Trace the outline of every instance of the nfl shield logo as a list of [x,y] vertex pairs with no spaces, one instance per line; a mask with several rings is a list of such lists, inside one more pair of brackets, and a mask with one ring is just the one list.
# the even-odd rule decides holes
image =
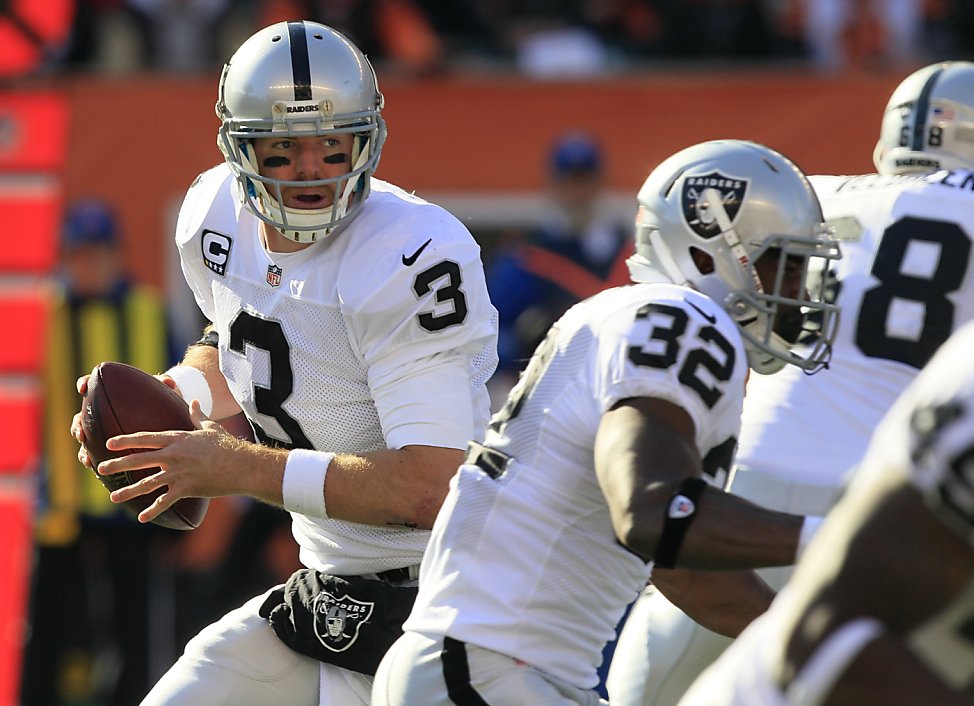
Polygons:
[[[721,229],[717,221],[716,209],[722,209],[729,222],[733,223],[742,205],[747,190],[748,180],[726,176],[716,171],[705,175],[689,176],[683,182],[682,201],[684,219],[691,229],[703,238],[712,238],[720,233]],[[719,201],[714,199],[715,194]]]
[[282,281],[282,268],[272,264],[268,266],[266,277],[266,280],[269,285],[273,287],[278,287]]

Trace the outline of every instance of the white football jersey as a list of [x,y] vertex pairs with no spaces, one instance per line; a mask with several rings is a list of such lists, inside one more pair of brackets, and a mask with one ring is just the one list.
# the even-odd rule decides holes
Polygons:
[[[857,503],[852,511],[881,513],[889,511],[869,490],[899,483],[909,483],[920,492],[933,515],[974,550],[974,354],[974,322],[962,326],[895,404],[876,431],[861,464],[852,477],[849,495]],[[809,572],[803,559],[794,583],[785,588],[766,613],[750,625],[710,668],[704,672],[680,702],[680,706],[787,706],[793,703],[773,680],[793,621],[794,601],[802,594],[801,577],[832,574],[836,536],[824,537],[829,549],[814,556],[815,539],[807,560],[830,562],[825,568],[813,563]],[[974,576],[970,576],[966,586],[934,615],[905,635],[905,642],[947,683],[959,690],[970,690],[974,682],[974,643],[970,627],[974,622]],[[888,590],[896,581],[879,565],[872,572],[875,576],[874,593],[859,591],[871,595]],[[829,642],[825,639],[812,659],[829,662]],[[863,545],[864,540],[842,536],[837,538],[846,546]],[[872,617],[875,606],[861,604],[858,614]],[[899,615],[883,616],[897,624]],[[888,541],[896,545],[897,537],[889,536]],[[902,532],[910,532],[909,526],[903,523]],[[829,589],[841,595],[840,586]],[[878,552],[889,560],[890,552]],[[860,516],[860,525],[869,518]],[[853,608],[843,607],[844,614]]]
[[602,651],[626,608],[646,582],[652,567],[622,546],[616,538],[594,467],[593,445],[602,416],[619,400],[637,397],[661,398],[682,407],[694,421],[697,447],[707,472],[715,475],[729,468],[738,431],[747,361],[738,328],[717,304],[698,292],[671,284],[635,284],[607,290],[572,307],[552,328],[512,390],[504,408],[492,418],[484,443],[505,463],[492,475],[467,462],[454,477],[421,567],[419,596],[404,629],[426,634],[439,634],[509,655],[582,689],[595,687]]
[[[273,445],[347,453],[360,453],[415,444],[462,448],[481,434],[490,413],[485,384],[496,366],[496,313],[489,301],[478,245],[458,220],[444,210],[374,178],[371,193],[359,215],[339,231],[299,252],[270,253],[259,243],[257,218],[239,202],[229,168],[222,164],[202,174],[188,192],[179,215],[176,238],[184,274],[205,316],[214,324],[219,335],[220,365],[232,392],[263,442]],[[301,560],[311,568],[338,574],[360,574],[419,563],[429,532],[316,519],[292,513],[294,535],[301,547]]]
[[834,289],[842,313],[830,368],[809,377],[793,365],[772,376],[752,375],[748,383],[737,463],[799,483],[834,486],[861,457],[870,434],[897,397],[946,338],[963,323],[974,318],[974,174],[965,170],[926,176],[811,176],[811,181],[821,201],[826,220],[837,224],[843,258],[834,264]]

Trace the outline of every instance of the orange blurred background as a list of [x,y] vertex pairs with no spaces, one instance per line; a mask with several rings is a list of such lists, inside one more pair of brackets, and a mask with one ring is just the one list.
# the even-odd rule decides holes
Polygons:
[[[496,202],[538,193],[543,189],[546,150],[554,135],[569,128],[587,128],[603,141],[607,157],[609,187],[625,199],[631,199],[654,164],[678,149],[698,141],[723,137],[759,140],[785,153],[810,173],[859,173],[873,171],[870,156],[885,102],[902,75],[865,72],[831,79],[807,72],[691,72],[687,71],[584,82],[549,82],[491,76],[419,81],[406,80],[382,82],[390,134],[377,175],[425,197],[492,198]],[[59,87],[68,98],[70,117],[68,156],[64,185],[66,199],[100,195],[116,205],[122,222],[127,260],[140,279],[164,287],[164,263],[176,206],[197,173],[222,160],[214,141],[218,123],[213,111],[218,76],[186,77],[75,78]],[[478,219],[458,213],[476,234]]]

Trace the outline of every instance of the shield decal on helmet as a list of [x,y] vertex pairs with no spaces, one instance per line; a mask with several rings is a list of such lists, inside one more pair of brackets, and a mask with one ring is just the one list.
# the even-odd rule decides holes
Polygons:
[[[700,236],[708,239],[719,234],[721,230],[715,209],[722,209],[730,223],[734,221],[741,208],[749,180],[725,176],[719,172],[715,171],[705,175],[688,176],[683,180],[682,205],[684,218],[689,227]],[[714,203],[710,196],[715,194],[719,195],[719,203]]]
[[326,591],[321,591],[315,598],[313,605],[315,633],[319,641],[325,648],[334,652],[343,652],[352,646],[358,638],[361,626],[368,621],[374,609],[374,603],[359,601],[346,595],[337,598]]

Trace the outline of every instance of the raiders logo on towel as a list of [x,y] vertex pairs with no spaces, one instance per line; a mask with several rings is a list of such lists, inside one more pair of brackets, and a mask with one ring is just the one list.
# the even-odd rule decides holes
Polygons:
[[351,598],[347,594],[337,598],[330,593],[323,591],[314,598],[314,628],[318,639],[324,647],[335,652],[341,652],[352,646],[358,638],[361,625],[369,620],[374,610],[374,603],[361,601]]

